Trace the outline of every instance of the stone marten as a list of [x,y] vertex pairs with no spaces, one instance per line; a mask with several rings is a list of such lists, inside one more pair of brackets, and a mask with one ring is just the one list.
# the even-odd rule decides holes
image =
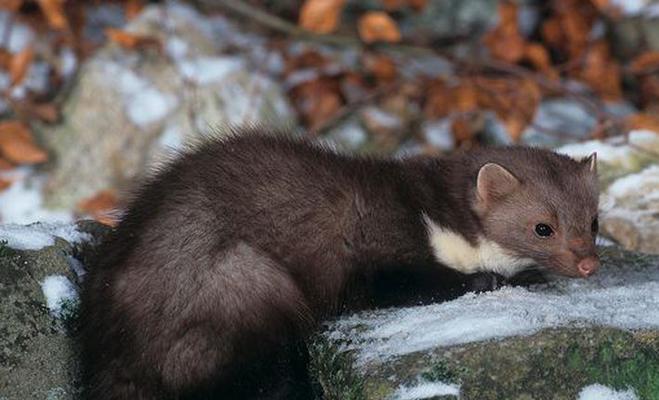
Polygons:
[[489,273],[509,277],[532,266],[573,277],[587,277],[598,269],[595,239],[598,228],[598,192],[595,154],[580,161],[542,149],[524,147],[482,148],[449,156],[394,159],[345,155],[309,141],[254,128],[197,146],[152,175],[135,195],[119,225],[101,247],[84,283],[81,308],[81,344],[84,383],[88,399],[310,399],[306,375],[304,341],[320,321],[348,309],[390,304],[403,293],[415,299],[422,291],[458,295],[472,277]]

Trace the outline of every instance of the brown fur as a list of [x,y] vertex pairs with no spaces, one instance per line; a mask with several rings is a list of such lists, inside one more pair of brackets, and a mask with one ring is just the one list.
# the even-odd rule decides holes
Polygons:
[[[223,399],[270,398],[292,399],[308,397],[308,388],[294,387],[294,382],[305,382],[303,340],[319,321],[346,308],[398,303],[398,298],[417,300],[424,291],[442,298],[464,293],[466,277],[435,261],[422,215],[476,243],[482,235],[515,252],[567,273],[576,259],[591,251],[592,233],[583,234],[596,210],[596,187],[582,164],[547,151],[522,148],[488,149],[442,159],[382,160],[341,155],[304,141],[250,131],[206,144],[165,167],[140,190],[114,234],[103,245],[85,283],[82,298],[82,346],[85,382],[89,399],[167,399],[208,397]],[[487,162],[497,162],[515,175],[523,188],[484,207],[474,193],[478,171]],[[544,216],[567,233],[554,244],[531,237],[529,225]],[[562,243],[578,234],[585,241],[577,257]]]

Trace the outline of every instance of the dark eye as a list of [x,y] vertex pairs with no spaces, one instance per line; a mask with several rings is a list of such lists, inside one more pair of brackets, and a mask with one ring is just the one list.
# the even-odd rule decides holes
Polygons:
[[543,237],[549,237],[551,236],[553,232],[552,228],[548,225],[544,224],[540,223],[542,224],[537,224],[535,227],[535,231],[538,236]]
[[593,234],[597,234],[598,230],[599,230],[598,217],[595,217],[592,222],[591,227],[591,231]]

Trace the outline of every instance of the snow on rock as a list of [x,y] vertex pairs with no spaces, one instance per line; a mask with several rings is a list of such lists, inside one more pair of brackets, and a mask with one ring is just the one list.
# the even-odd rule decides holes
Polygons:
[[641,14],[647,6],[653,2],[650,0],[610,0],[610,5],[616,7],[622,11],[625,15],[632,16]]
[[2,10],[0,13],[0,30],[8,42],[5,43],[7,50],[12,53],[17,53],[24,49],[28,44],[33,42],[35,34],[29,26],[18,21],[16,21],[11,12]]
[[577,400],[638,400],[638,397],[633,389],[629,389],[622,391],[617,391],[606,386],[598,384],[594,384],[584,387],[581,391]]
[[659,260],[653,267],[647,268],[631,265],[622,268],[604,265],[600,273],[586,280],[563,279],[529,288],[517,287],[506,287],[496,291],[479,294],[469,293],[453,301],[425,306],[367,312],[344,318],[334,322],[328,334],[330,339],[342,342],[347,350],[356,350],[357,364],[385,362],[389,358],[434,348],[520,335],[530,335],[546,328],[566,326],[610,326],[624,329],[659,328]]
[[452,150],[455,146],[455,138],[451,130],[451,121],[448,117],[443,119],[423,122],[421,129],[426,141],[434,147],[444,150]]
[[[566,145],[556,149],[556,151],[574,158],[586,157],[594,152],[597,152],[598,161],[626,168],[631,168],[634,161],[631,156],[636,150],[632,146],[625,145],[624,138],[619,137],[605,142],[594,140]],[[643,147],[657,143],[657,133],[646,130],[636,130],[629,133],[629,144],[638,147]]]
[[91,240],[91,236],[86,233],[78,231],[77,226],[69,223],[35,223],[27,226],[22,225],[10,224],[0,225],[0,241],[6,241],[9,247],[18,250],[38,250],[45,247],[53,245],[56,237],[62,238],[70,243],[76,243]]
[[437,396],[441,396],[450,395],[459,396],[460,392],[460,386],[455,384],[448,384],[440,382],[423,382],[413,386],[402,386],[389,398],[392,400],[418,400],[435,398]]
[[124,98],[124,108],[130,121],[139,127],[144,128],[151,124],[160,120],[170,113],[178,104],[178,99],[174,96],[160,91],[145,79],[139,76],[128,68],[116,63],[109,63],[105,65],[106,75],[114,77],[112,85],[117,85]]
[[0,193],[0,223],[4,223],[27,224],[39,221],[48,222],[70,222],[72,219],[72,215],[69,211],[59,210],[49,210],[44,208],[42,194],[43,180],[38,177],[34,177],[29,180],[27,176],[31,174],[31,168],[18,168],[8,173],[3,173],[2,177],[13,181],[12,185]]
[[224,80],[230,74],[243,70],[245,66],[244,62],[241,58],[225,56],[209,57],[199,57],[191,60],[181,61],[178,65],[180,72],[184,78],[199,85],[204,85]]
[[54,316],[58,317],[62,315],[62,312],[67,302],[77,301],[78,295],[75,287],[67,277],[60,275],[52,275],[45,278],[41,285],[43,293],[46,299],[46,303],[49,310]]
[[[608,194],[615,198],[619,198],[627,196],[656,196],[659,192],[659,165],[652,165],[639,173],[626,176],[615,181],[608,187]],[[638,192],[640,188],[643,192]]]

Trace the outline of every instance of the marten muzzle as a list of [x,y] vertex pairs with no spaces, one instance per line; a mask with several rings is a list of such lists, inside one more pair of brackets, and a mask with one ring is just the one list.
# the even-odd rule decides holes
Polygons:
[[600,263],[598,256],[593,256],[581,260],[577,265],[577,269],[581,276],[585,278],[595,273],[599,268]]

